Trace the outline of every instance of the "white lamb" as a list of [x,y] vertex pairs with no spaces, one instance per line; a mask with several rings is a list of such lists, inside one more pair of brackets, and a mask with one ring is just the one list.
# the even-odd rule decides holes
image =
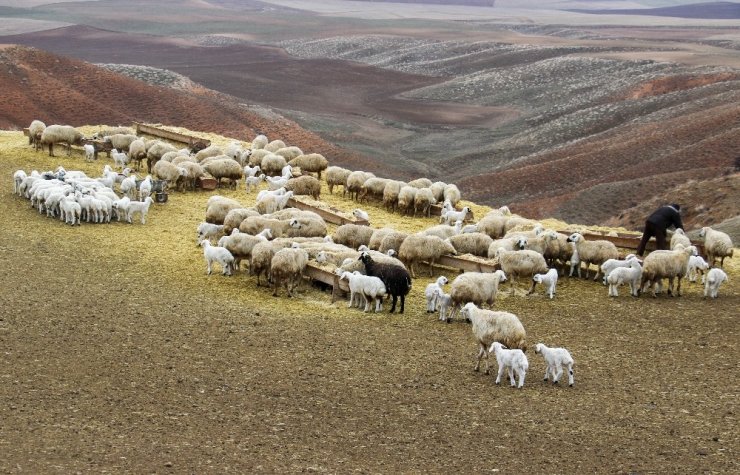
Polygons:
[[247,193],[251,193],[252,189],[258,187],[260,182],[264,181],[266,176],[263,174],[256,176],[247,176],[245,179],[245,189]]
[[728,276],[722,269],[718,268],[711,268],[704,278],[705,283],[704,298],[710,297],[713,298],[717,298],[718,294],[719,287],[723,282],[728,281]]
[[152,182],[152,177],[148,174],[145,179],[140,183],[139,188],[139,201],[144,201],[146,197],[150,196],[152,192],[153,183]]
[[[554,268],[550,268],[547,273],[541,274],[535,274],[533,277],[533,282],[543,284],[545,287],[546,294],[548,294],[550,299],[553,299],[558,279],[558,271]],[[530,294],[534,292],[534,285],[530,293]]]
[[628,254],[623,260],[617,259],[609,259],[601,265],[601,270],[604,274],[603,278],[603,282],[606,286],[607,282],[607,278],[612,271],[617,268],[621,267],[625,268],[630,266],[630,260],[637,257],[633,254]]
[[127,154],[119,152],[117,149],[111,149],[111,156],[114,161],[114,165],[121,168],[123,170],[129,162],[129,158]]
[[386,294],[386,288],[382,280],[378,277],[364,275],[356,271],[352,273],[346,271],[340,276],[340,280],[344,279],[349,282],[350,292],[350,302],[347,308],[351,307],[356,296],[360,295],[365,301],[364,313],[371,308],[371,301],[375,300],[375,313],[382,311],[382,299]]
[[147,197],[143,202],[139,201],[130,201],[127,212],[127,222],[131,224],[135,213],[139,213],[141,220],[141,224],[146,224],[146,217],[148,213],[150,206],[153,202],[153,200],[151,197]]
[[205,222],[201,222],[198,226],[197,231],[197,244],[200,245],[205,240],[209,240],[222,236],[224,232],[224,225],[219,225]]
[[124,195],[130,198],[135,199],[135,194],[137,190],[136,185],[136,175],[131,175],[121,180],[120,190]]
[[563,366],[567,366],[570,387],[574,386],[574,371],[573,369],[574,361],[567,349],[563,348],[550,348],[540,342],[535,345],[535,353],[540,354],[544,357],[546,365],[546,369],[544,377],[544,381],[548,381],[548,376],[551,375],[553,384],[558,384],[563,372]]
[[253,177],[257,176],[257,173],[262,171],[259,165],[253,166],[253,167],[248,165],[244,167],[244,176],[247,177]]
[[444,286],[448,283],[448,279],[444,276],[440,276],[436,281],[436,282],[428,284],[425,289],[426,307],[427,313],[434,313],[437,309],[437,298],[442,292],[443,294]]
[[440,219],[440,223],[450,224],[458,221],[462,221],[464,222],[466,218],[471,211],[470,207],[465,206],[461,211],[457,211],[453,209],[442,212]]
[[85,157],[86,161],[93,161],[95,157],[95,148],[93,145],[89,144],[84,144],[83,147],[85,153]]
[[268,189],[272,191],[276,190],[285,186],[288,182],[288,178],[283,176],[277,177],[270,177],[266,177],[266,181],[268,184]]
[[222,266],[222,275],[231,275],[231,271],[234,261],[233,255],[226,249],[224,247],[212,246],[209,240],[204,240],[200,243],[204,250],[204,255],[207,265],[207,274],[211,276],[212,268],[212,264],[215,262]]
[[[493,342],[489,349],[489,353],[495,353],[499,368],[495,383],[498,385],[504,373],[507,368],[510,381],[512,387],[522,388],[523,386],[528,368],[528,359],[522,350],[518,349],[509,349],[505,347],[499,342]],[[518,374],[519,382],[517,386],[514,376],[514,373]]]
[[642,267],[638,259],[633,255],[628,262],[630,267],[620,267],[613,269],[607,278],[607,282],[609,287],[609,296],[618,297],[618,287],[624,283],[628,283],[630,287],[630,292],[632,296],[637,297],[639,294],[641,278],[642,278]]
[[699,271],[703,274],[708,270],[709,266],[707,262],[700,256],[696,255],[696,256],[691,255],[689,259],[686,276],[690,282],[696,282]]
[[435,289],[436,299],[436,304],[439,310],[439,319],[443,321],[448,321],[447,315],[452,309],[452,299],[451,294],[445,293],[440,289]]
[[359,208],[352,211],[353,214],[357,219],[362,220],[369,222],[369,214],[365,211]]

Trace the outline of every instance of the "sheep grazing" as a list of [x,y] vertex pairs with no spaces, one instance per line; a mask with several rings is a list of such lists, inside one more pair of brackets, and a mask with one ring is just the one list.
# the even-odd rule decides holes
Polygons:
[[242,260],[250,260],[253,248],[259,243],[266,242],[272,238],[271,229],[266,229],[254,236],[238,232],[238,229],[234,228],[231,234],[224,236],[219,239],[218,245],[227,249],[234,257],[234,264],[233,269],[239,271]]
[[711,268],[703,278],[705,285],[704,294],[704,298],[710,297],[713,298],[717,298],[720,285],[724,282],[728,281],[728,276],[721,268]]
[[195,159],[199,162],[201,162],[207,158],[211,157],[215,157],[220,155],[224,155],[223,150],[219,146],[215,145],[211,145],[199,151],[195,155]]
[[444,201],[449,201],[453,208],[458,204],[461,199],[461,195],[460,191],[456,185],[452,184],[448,184],[444,189],[443,193]]
[[187,177],[188,171],[184,168],[165,161],[159,160],[151,167],[151,173],[158,178],[167,182],[166,187],[167,189],[172,183],[176,189],[181,189],[184,185],[184,181]]
[[350,195],[350,199],[354,199],[357,200],[364,184],[367,180],[375,176],[373,173],[361,171],[353,171],[348,175],[344,189],[343,194],[343,198],[347,191]]
[[151,197],[147,197],[143,202],[139,201],[132,201],[129,205],[127,211],[127,222],[131,224],[133,217],[136,213],[140,213],[141,224],[146,224],[146,217],[153,200]]
[[[544,257],[540,254],[534,251],[529,250],[513,251],[508,251],[500,247],[496,252],[495,256],[498,260],[501,268],[510,280],[511,284],[511,293],[514,293],[515,281],[516,277],[526,277],[531,279],[537,273],[545,273],[549,271]],[[533,291],[535,283],[533,280],[532,287],[528,293]]]
[[412,286],[411,278],[407,270],[402,266],[378,262],[373,259],[368,252],[363,252],[360,256],[359,260],[363,262],[365,269],[367,275],[378,277],[384,284],[387,292],[391,295],[392,299],[391,314],[395,311],[398,298],[400,297],[400,305],[399,314],[404,312],[405,297],[409,292]]
[[437,309],[437,300],[439,296],[444,293],[444,286],[449,282],[446,276],[441,276],[433,283],[428,284],[425,289],[426,307],[427,313],[434,313]]
[[460,234],[462,227],[462,221],[457,221],[454,226],[450,226],[445,224],[437,225],[428,228],[421,232],[421,234],[432,236],[437,236],[443,239],[447,239],[453,236]]
[[669,279],[669,285],[668,294],[673,296],[673,287],[674,279],[678,279],[676,295],[680,296],[681,284],[681,280],[687,271],[690,256],[696,254],[696,246],[691,246],[684,248],[680,245],[676,250],[672,251],[662,250],[654,251],[645,258],[643,267],[640,288],[644,292],[646,288],[646,284],[653,288],[653,297],[658,297],[654,287],[664,278]]
[[430,188],[421,188],[417,190],[414,200],[414,218],[419,212],[421,216],[431,217],[431,206],[436,204],[436,200],[432,191]]
[[231,270],[234,262],[234,258],[228,250],[222,247],[214,246],[207,240],[203,240],[200,245],[203,247],[204,255],[207,265],[207,274],[211,276],[212,270],[212,265],[214,262],[220,264],[222,267],[222,275],[231,275]]
[[238,201],[218,195],[215,195],[210,197],[207,203],[205,219],[206,222],[216,224],[224,224],[225,217],[231,210],[235,209],[244,208]]
[[139,138],[139,139],[132,141],[129,146],[129,159],[135,163],[135,167],[138,171],[140,169],[142,160],[146,158],[147,152],[144,139]]
[[337,166],[331,166],[326,169],[326,173],[325,177],[330,194],[332,194],[334,186],[341,186],[346,189],[347,183],[347,179],[352,172],[350,170]]
[[187,174],[182,178],[184,187],[191,190],[195,190],[196,186],[197,179],[201,177],[205,176],[206,172],[199,164],[189,161],[184,161],[180,162],[174,161],[172,163],[177,166],[181,168],[186,170]]
[[385,187],[389,180],[385,178],[373,177],[369,177],[362,185],[358,194],[358,201],[368,201],[371,199],[381,201]]
[[251,145],[251,149],[253,150],[264,149],[264,148],[269,142],[268,138],[265,135],[259,134],[252,140]]
[[289,191],[284,194],[279,195],[273,194],[268,194],[258,201],[255,206],[256,210],[261,214],[270,214],[280,210],[284,209],[288,202],[293,196],[293,191]]
[[386,293],[386,289],[384,284],[379,277],[363,275],[358,272],[351,273],[345,271],[340,275],[340,280],[344,279],[348,281],[351,293],[348,308],[352,305],[355,296],[361,296],[365,302],[364,313],[372,308],[371,302],[375,301],[375,313],[382,311],[382,300]]
[[415,197],[418,189],[412,186],[406,185],[401,188],[398,195],[397,208],[400,213],[410,214],[414,210]]
[[546,365],[546,369],[544,377],[544,382],[548,381],[548,377],[551,376],[553,384],[558,384],[563,372],[563,365],[568,369],[569,386],[572,387],[574,384],[574,361],[567,349],[563,348],[550,348],[540,342],[535,345],[535,353],[543,355]]
[[176,148],[170,144],[158,141],[156,141],[147,148],[147,173],[153,173],[154,165],[160,162],[163,155],[169,152],[177,152]]
[[53,157],[53,146],[56,144],[66,144],[67,148],[67,155],[71,154],[71,145],[82,146],[84,137],[83,134],[73,127],[64,125],[51,125],[43,129],[39,141],[41,146],[48,145],[49,155]]
[[197,245],[201,245],[202,241],[205,240],[217,239],[224,235],[224,225],[219,225],[206,222],[202,222],[198,225],[196,235]]
[[273,153],[282,148],[283,148],[287,147],[284,141],[277,139],[279,140],[274,140],[265,145],[264,148],[266,150]]
[[461,308],[464,303],[473,303],[481,307],[485,304],[492,308],[497,296],[500,283],[507,280],[505,273],[501,269],[491,273],[467,272],[458,276],[453,280],[450,293],[451,299],[450,312],[449,317],[443,318],[440,313],[440,320],[450,322],[454,316],[457,310]]
[[487,310],[479,308],[473,303],[468,303],[461,309],[461,316],[471,322],[473,334],[479,346],[479,350],[474,371],[479,371],[481,360],[485,355],[486,361],[485,374],[489,374],[489,364],[488,357],[489,347],[495,342],[501,343],[509,348],[516,348],[526,352],[526,331],[517,316],[508,312]]
[[550,268],[547,273],[541,274],[535,274],[532,279],[533,279],[533,285],[530,293],[534,293],[534,288],[537,283],[541,284],[545,287],[545,291],[549,298],[553,300],[555,292],[558,279],[558,271],[554,268]]
[[41,147],[41,136],[46,126],[42,121],[38,120],[33,120],[29,127],[29,145],[33,146],[35,150],[39,150]]
[[637,257],[633,254],[628,254],[623,260],[617,259],[609,259],[601,265],[601,270],[603,274],[603,283],[606,284],[609,274],[615,269],[621,267],[630,267],[631,260]]
[[455,255],[457,254],[454,248],[449,242],[445,241],[437,236],[429,236],[421,234],[414,234],[407,237],[403,242],[398,250],[399,259],[406,264],[411,273],[411,277],[416,277],[414,269],[416,264],[423,261],[429,263],[429,270],[430,278],[433,274],[433,269],[435,261],[439,260],[443,255]]
[[296,248],[291,248],[279,249],[271,259],[270,272],[273,283],[273,296],[277,296],[279,286],[283,284],[289,297],[293,297],[293,292],[300,282],[301,278],[309,259],[308,254],[304,249]]
[[398,204],[398,199],[401,188],[406,185],[402,181],[389,180],[386,185],[383,191],[383,204],[386,209],[391,212],[396,211]]
[[243,169],[239,162],[230,158],[225,158],[212,161],[203,166],[203,169],[210,174],[217,180],[218,186],[220,186],[222,178],[228,180],[231,185],[231,187],[235,189],[237,185],[237,181],[243,177]]
[[310,195],[313,199],[318,200],[321,192],[321,185],[318,179],[309,175],[304,175],[299,177],[290,179],[285,186],[288,191],[292,191],[296,195]]
[[345,245],[351,248],[355,249],[362,245],[368,245],[375,230],[368,226],[353,224],[345,224],[338,227],[332,237],[334,243]]
[[282,156],[289,161],[294,159],[300,156],[304,156],[303,151],[299,147],[295,146],[286,146],[275,151],[274,153],[278,155]]
[[597,267],[596,273],[593,280],[596,281],[600,274],[601,270],[600,266],[609,259],[618,259],[618,250],[614,244],[605,240],[600,240],[588,241],[579,233],[573,233],[568,237],[567,242],[571,242],[575,243],[575,248],[577,249],[580,261],[586,264],[586,278],[588,278],[590,264],[595,264]]
[[124,151],[129,151],[131,143],[132,143],[139,138],[133,134],[113,134],[105,137],[105,142],[111,143],[111,148],[113,148]]
[[405,240],[409,235],[406,233],[395,231],[393,231],[384,236],[381,241],[378,251],[385,254],[390,250],[394,250],[397,251]]
[[469,233],[463,233],[452,236],[447,239],[455,249],[458,255],[465,254],[470,254],[482,257],[487,257],[488,255],[489,249],[493,241],[491,237],[485,234],[477,232],[473,232]]
[[[495,384],[499,384],[504,373],[508,369],[509,380],[512,387],[522,388],[523,386],[528,368],[528,359],[522,350],[505,348],[500,342],[493,342],[489,349],[489,353],[494,353],[499,367]],[[517,385],[514,375],[518,376],[519,381]]]
[[632,296],[636,297],[639,295],[641,276],[642,278],[642,267],[638,259],[634,256],[628,260],[629,267],[620,267],[613,269],[606,279],[609,286],[609,296],[618,297],[618,286],[628,282],[630,288],[630,292]]
[[234,208],[225,215],[223,223],[224,227],[223,232],[230,235],[233,229],[238,229],[240,225],[247,217],[260,215],[254,208]]
[[[316,153],[309,153],[311,154],[301,155],[291,159],[288,163],[294,167],[299,167],[302,173],[316,173],[318,179],[321,179],[322,172],[328,168],[328,160],[323,155]],[[327,176],[327,182],[328,180],[328,174]]]
[[699,233],[699,237],[704,239],[704,250],[707,256],[707,262],[710,267],[714,267],[716,259],[720,259],[720,267],[723,267],[724,259],[726,257],[732,258],[733,254],[733,244],[729,235],[723,232],[714,230],[710,227],[703,227]]
[[686,276],[690,282],[696,282],[698,273],[704,273],[708,270],[709,266],[707,262],[700,256],[690,256],[689,259]]
[[427,178],[419,178],[409,182],[408,185],[418,189],[426,188],[428,188],[432,185],[432,181]]
[[674,232],[671,238],[670,243],[670,249],[674,251],[679,244],[683,246],[683,247],[687,247],[692,245],[690,239],[686,235],[683,229],[677,228]]

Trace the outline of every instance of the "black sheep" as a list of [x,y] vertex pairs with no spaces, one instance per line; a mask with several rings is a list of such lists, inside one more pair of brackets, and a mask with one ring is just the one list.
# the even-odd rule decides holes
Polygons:
[[412,284],[411,277],[406,269],[398,265],[375,262],[367,252],[363,252],[359,259],[364,263],[367,275],[380,278],[386,287],[387,292],[391,295],[393,299],[390,313],[394,313],[398,297],[400,296],[400,309],[399,313],[403,313],[404,309],[405,297],[410,291]]

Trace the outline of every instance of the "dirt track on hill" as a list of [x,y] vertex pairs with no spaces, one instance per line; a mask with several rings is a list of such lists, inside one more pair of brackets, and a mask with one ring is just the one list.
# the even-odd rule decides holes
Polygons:
[[529,351],[530,371],[523,391],[494,385],[492,377],[472,372],[476,348],[466,323],[442,324],[424,313],[418,296],[409,302],[406,315],[364,315],[355,311],[325,313],[329,295],[304,287],[295,301],[274,300],[267,291],[255,291],[252,277],[205,277],[191,224],[200,220],[206,193],[197,207],[183,208],[183,195],[173,194],[169,203],[154,208],[148,224],[68,227],[39,215],[10,192],[11,173],[25,164],[12,155],[0,155],[0,204],[3,210],[0,246],[3,284],[0,288],[0,400],[0,471],[33,473],[90,471],[175,472],[437,472],[584,473],[595,472],[738,472],[738,295],[737,262],[728,264],[731,281],[717,301],[703,301],[698,284],[688,285],[682,298],[607,299],[603,285],[563,278],[555,300],[502,296],[496,306],[517,313],[526,327],[530,346],[540,340],[569,347],[576,360],[576,387],[555,387],[542,383],[543,359]]

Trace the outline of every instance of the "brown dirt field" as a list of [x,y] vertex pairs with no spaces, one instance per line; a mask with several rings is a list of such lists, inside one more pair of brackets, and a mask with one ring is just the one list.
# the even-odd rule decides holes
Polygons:
[[205,276],[201,252],[194,244],[194,231],[211,193],[172,194],[168,203],[153,208],[146,226],[117,224],[69,227],[29,209],[28,202],[11,194],[11,174],[17,169],[50,169],[57,165],[97,172],[103,164],[85,165],[78,154],[70,158],[27,153],[25,139],[18,133],[0,136],[0,205],[3,209],[0,251],[4,285],[0,286],[0,337],[2,377],[0,388],[0,471],[5,472],[330,472],[488,472],[585,473],[591,472],[738,473],[738,429],[738,259],[726,264],[731,280],[716,301],[704,301],[698,284],[688,284],[681,298],[627,298],[608,299],[603,285],[563,278],[555,299],[503,295],[495,306],[518,314],[526,328],[530,345],[540,341],[569,347],[576,360],[576,387],[555,387],[542,383],[543,359],[529,351],[530,371],[523,391],[493,385],[493,378],[472,371],[476,349],[468,325],[457,321],[447,326],[424,313],[421,292],[428,279],[417,279],[405,315],[366,315],[329,303],[329,295],[304,286],[296,299],[272,298],[248,276]]

